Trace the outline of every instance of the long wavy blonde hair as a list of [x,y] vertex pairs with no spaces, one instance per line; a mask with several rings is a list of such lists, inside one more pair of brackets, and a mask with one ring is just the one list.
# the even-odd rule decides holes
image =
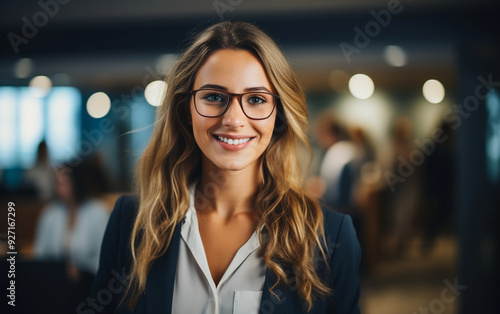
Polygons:
[[[297,157],[298,144],[302,143],[310,148],[306,132],[308,125],[305,97],[296,77],[279,48],[267,35],[254,25],[242,22],[222,22],[208,28],[197,36],[184,53],[180,55],[166,81],[168,88],[163,102],[157,114],[157,122],[150,142],[137,164],[137,181],[140,197],[140,203],[130,243],[133,261],[127,293],[130,297],[128,303],[131,308],[135,307],[146,286],[147,275],[154,261],[166,252],[174,233],[175,226],[181,222],[189,207],[188,186],[201,175],[201,152],[195,141],[191,127],[188,123],[190,94],[197,71],[210,54],[220,49],[243,49],[252,53],[261,61],[267,75],[280,97],[274,133],[269,145],[261,157],[260,180],[254,206],[264,230],[259,235],[263,257],[267,266],[278,278],[271,290],[282,281],[289,286],[294,280],[298,291],[308,308],[312,307],[315,296],[329,294],[330,290],[316,274],[314,257],[318,248],[325,259],[324,245],[323,214],[317,203],[307,195],[302,186],[302,176]],[[286,274],[285,266],[293,268],[293,274]]]

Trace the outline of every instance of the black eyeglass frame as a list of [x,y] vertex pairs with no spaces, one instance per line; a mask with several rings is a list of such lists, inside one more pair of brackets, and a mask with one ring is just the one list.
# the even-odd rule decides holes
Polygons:
[[[253,120],[264,120],[270,117],[274,111],[277,103],[280,99],[279,95],[276,95],[269,92],[254,91],[242,93],[231,93],[226,91],[214,89],[201,88],[203,89],[194,90],[190,91],[190,95],[192,95],[196,111],[200,116],[210,118],[217,118],[225,114],[225,113],[231,105],[233,97],[238,97],[239,103],[242,110],[246,117]],[[229,95],[229,99],[228,103],[222,113],[216,116],[209,116],[201,114],[198,109],[196,103],[196,99],[195,94],[200,91],[211,91],[224,93]],[[253,118],[248,115],[243,108],[242,99],[243,96],[249,94],[257,94],[255,93],[261,94],[265,94],[273,96],[273,109],[267,117],[261,118]]]

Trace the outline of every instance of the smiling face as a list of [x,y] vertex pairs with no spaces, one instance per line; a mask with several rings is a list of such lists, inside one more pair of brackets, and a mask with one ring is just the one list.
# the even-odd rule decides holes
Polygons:
[[[276,108],[267,119],[259,120],[253,120],[247,117],[240,106],[239,97],[233,97],[229,107],[222,116],[214,118],[202,117],[196,110],[193,97],[191,97],[190,108],[194,137],[203,154],[203,163],[209,162],[222,170],[242,170],[250,166],[258,169],[258,164],[260,157],[267,147],[272,137],[276,116]],[[252,54],[245,50],[222,49],[211,54],[197,72],[192,90],[209,88],[234,93],[244,93],[250,91],[276,93],[268,79],[265,71],[259,60]],[[218,99],[211,94],[209,100]]]

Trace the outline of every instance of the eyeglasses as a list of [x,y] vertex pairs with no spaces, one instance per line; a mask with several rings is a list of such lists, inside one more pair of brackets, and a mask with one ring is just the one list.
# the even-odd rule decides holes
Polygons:
[[249,92],[240,94],[211,89],[201,89],[190,91],[194,98],[194,103],[196,111],[203,117],[213,118],[222,116],[227,110],[231,104],[233,97],[238,97],[239,103],[244,113],[249,119],[258,120],[266,119],[271,116],[278,100],[279,100],[279,96],[266,92]]

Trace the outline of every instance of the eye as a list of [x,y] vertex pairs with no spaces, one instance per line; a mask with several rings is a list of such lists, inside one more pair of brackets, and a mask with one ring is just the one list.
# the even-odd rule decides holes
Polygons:
[[219,93],[215,93],[213,92],[211,93],[205,94],[203,97],[203,99],[209,102],[224,102],[227,97]]
[[267,101],[265,97],[261,95],[249,95],[247,101],[248,103],[257,105],[260,104],[266,103]]

